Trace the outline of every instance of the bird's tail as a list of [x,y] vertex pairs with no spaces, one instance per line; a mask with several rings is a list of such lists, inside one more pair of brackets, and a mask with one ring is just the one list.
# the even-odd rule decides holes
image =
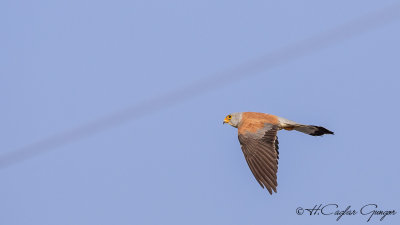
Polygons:
[[293,126],[293,129],[300,132],[314,136],[321,136],[325,134],[333,134],[335,133],[325,128],[320,126],[308,125],[297,124]]
[[310,125],[306,125],[300,124],[296,122],[280,117],[278,117],[279,122],[281,127],[282,128],[286,130],[294,130],[307,134],[314,136],[321,136],[325,134],[333,134],[335,133],[323,127],[319,126]]

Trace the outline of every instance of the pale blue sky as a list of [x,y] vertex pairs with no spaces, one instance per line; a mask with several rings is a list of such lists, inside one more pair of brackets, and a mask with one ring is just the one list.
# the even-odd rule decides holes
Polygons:
[[[316,204],[337,203],[344,209],[349,205],[358,208],[367,203],[376,203],[383,209],[399,209],[399,159],[398,134],[399,96],[400,20],[391,23],[283,65],[203,94],[189,100],[59,148],[30,160],[0,170],[0,224],[8,225],[167,224],[310,224],[338,224],[333,216],[297,216],[296,207],[312,207]],[[2,0],[0,4],[0,102],[2,106],[0,113],[0,153],[8,152],[42,139],[179,88],[324,31],[389,5],[396,1],[250,1],[95,1],[91,0],[49,1],[18,1]],[[253,111],[272,113],[298,122],[324,126],[336,132],[334,136],[314,137],[294,132],[280,131],[280,158],[278,176],[278,193],[271,196],[257,184],[245,161],[234,128],[221,125],[226,113]],[[340,224],[364,224],[367,218],[359,215],[340,219]],[[399,214],[380,222],[375,217],[370,223],[395,224],[400,222]]]

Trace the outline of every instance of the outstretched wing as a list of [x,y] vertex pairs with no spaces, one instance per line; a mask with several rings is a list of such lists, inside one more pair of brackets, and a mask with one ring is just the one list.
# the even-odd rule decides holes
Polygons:
[[277,180],[277,171],[278,167],[279,151],[277,133],[279,129],[277,125],[270,124],[266,123],[263,127],[255,132],[255,133],[247,131],[239,131],[239,136],[238,136],[241,147],[249,167],[259,184],[264,188],[265,187],[271,195],[273,190],[276,194]]

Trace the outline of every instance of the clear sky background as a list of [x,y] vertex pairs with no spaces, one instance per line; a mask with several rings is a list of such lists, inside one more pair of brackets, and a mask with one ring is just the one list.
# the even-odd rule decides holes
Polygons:
[[[229,77],[219,88],[113,128],[57,148],[50,152],[0,170],[0,225],[174,224],[247,224],[339,224],[334,216],[300,216],[295,213],[298,207],[310,208],[317,204],[337,203],[343,211],[350,204],[355,210],[368,203],[378,204],[380,209],[400,211],[399,150],[400,20],[393,22],[277,67],[231,83]],[[0,136],[0,153],[6,153],[72,128],[232,68],[242,63],[332,28],[398,1],[343,1],[226,1],[122,1],[71,0],[67,1],[21,1],[1,0],[0,5]],[[324,126],[335,132],[334,136],[313,137],[297,132],[279,131],[280,157],[278,176],[278,193],[271,196],[257,184],[245,161],[237,139],[237,130],[221,123],[228,113],[243,111],[267,112],[299,122]],[[357,215],[340,219],[340,224],[365,224],[368,217]],[[375,216],[369,224],[400,224],[400,214],[380,220]]]

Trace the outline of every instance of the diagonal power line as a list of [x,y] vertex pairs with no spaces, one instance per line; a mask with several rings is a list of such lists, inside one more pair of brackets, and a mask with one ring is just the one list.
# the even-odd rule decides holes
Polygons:
[[295,43],[286,47],[270,53],[256,59],[244,63],[230,70],[220,73],[214,75],[176,90],[143,102],[80,126],[73,129],[58,133],[41,140],[6,153],[0,156],[0,170],[23,161],[27,160],[64,145],[82,139],[99,132],[119,125],[129,120],[136,119],[163,109],[168,106],[182,102],[200,94],[206,92],[216,89],[231,82],[235,82],[246,77],[253,76],[258,72],[270,69],[292,61],[303,56],[308,55],[317,51],[366,32],[375,29],[395,20],[400,19],[400,4],[398,3],[373,12],[342,25],[304,40]]

